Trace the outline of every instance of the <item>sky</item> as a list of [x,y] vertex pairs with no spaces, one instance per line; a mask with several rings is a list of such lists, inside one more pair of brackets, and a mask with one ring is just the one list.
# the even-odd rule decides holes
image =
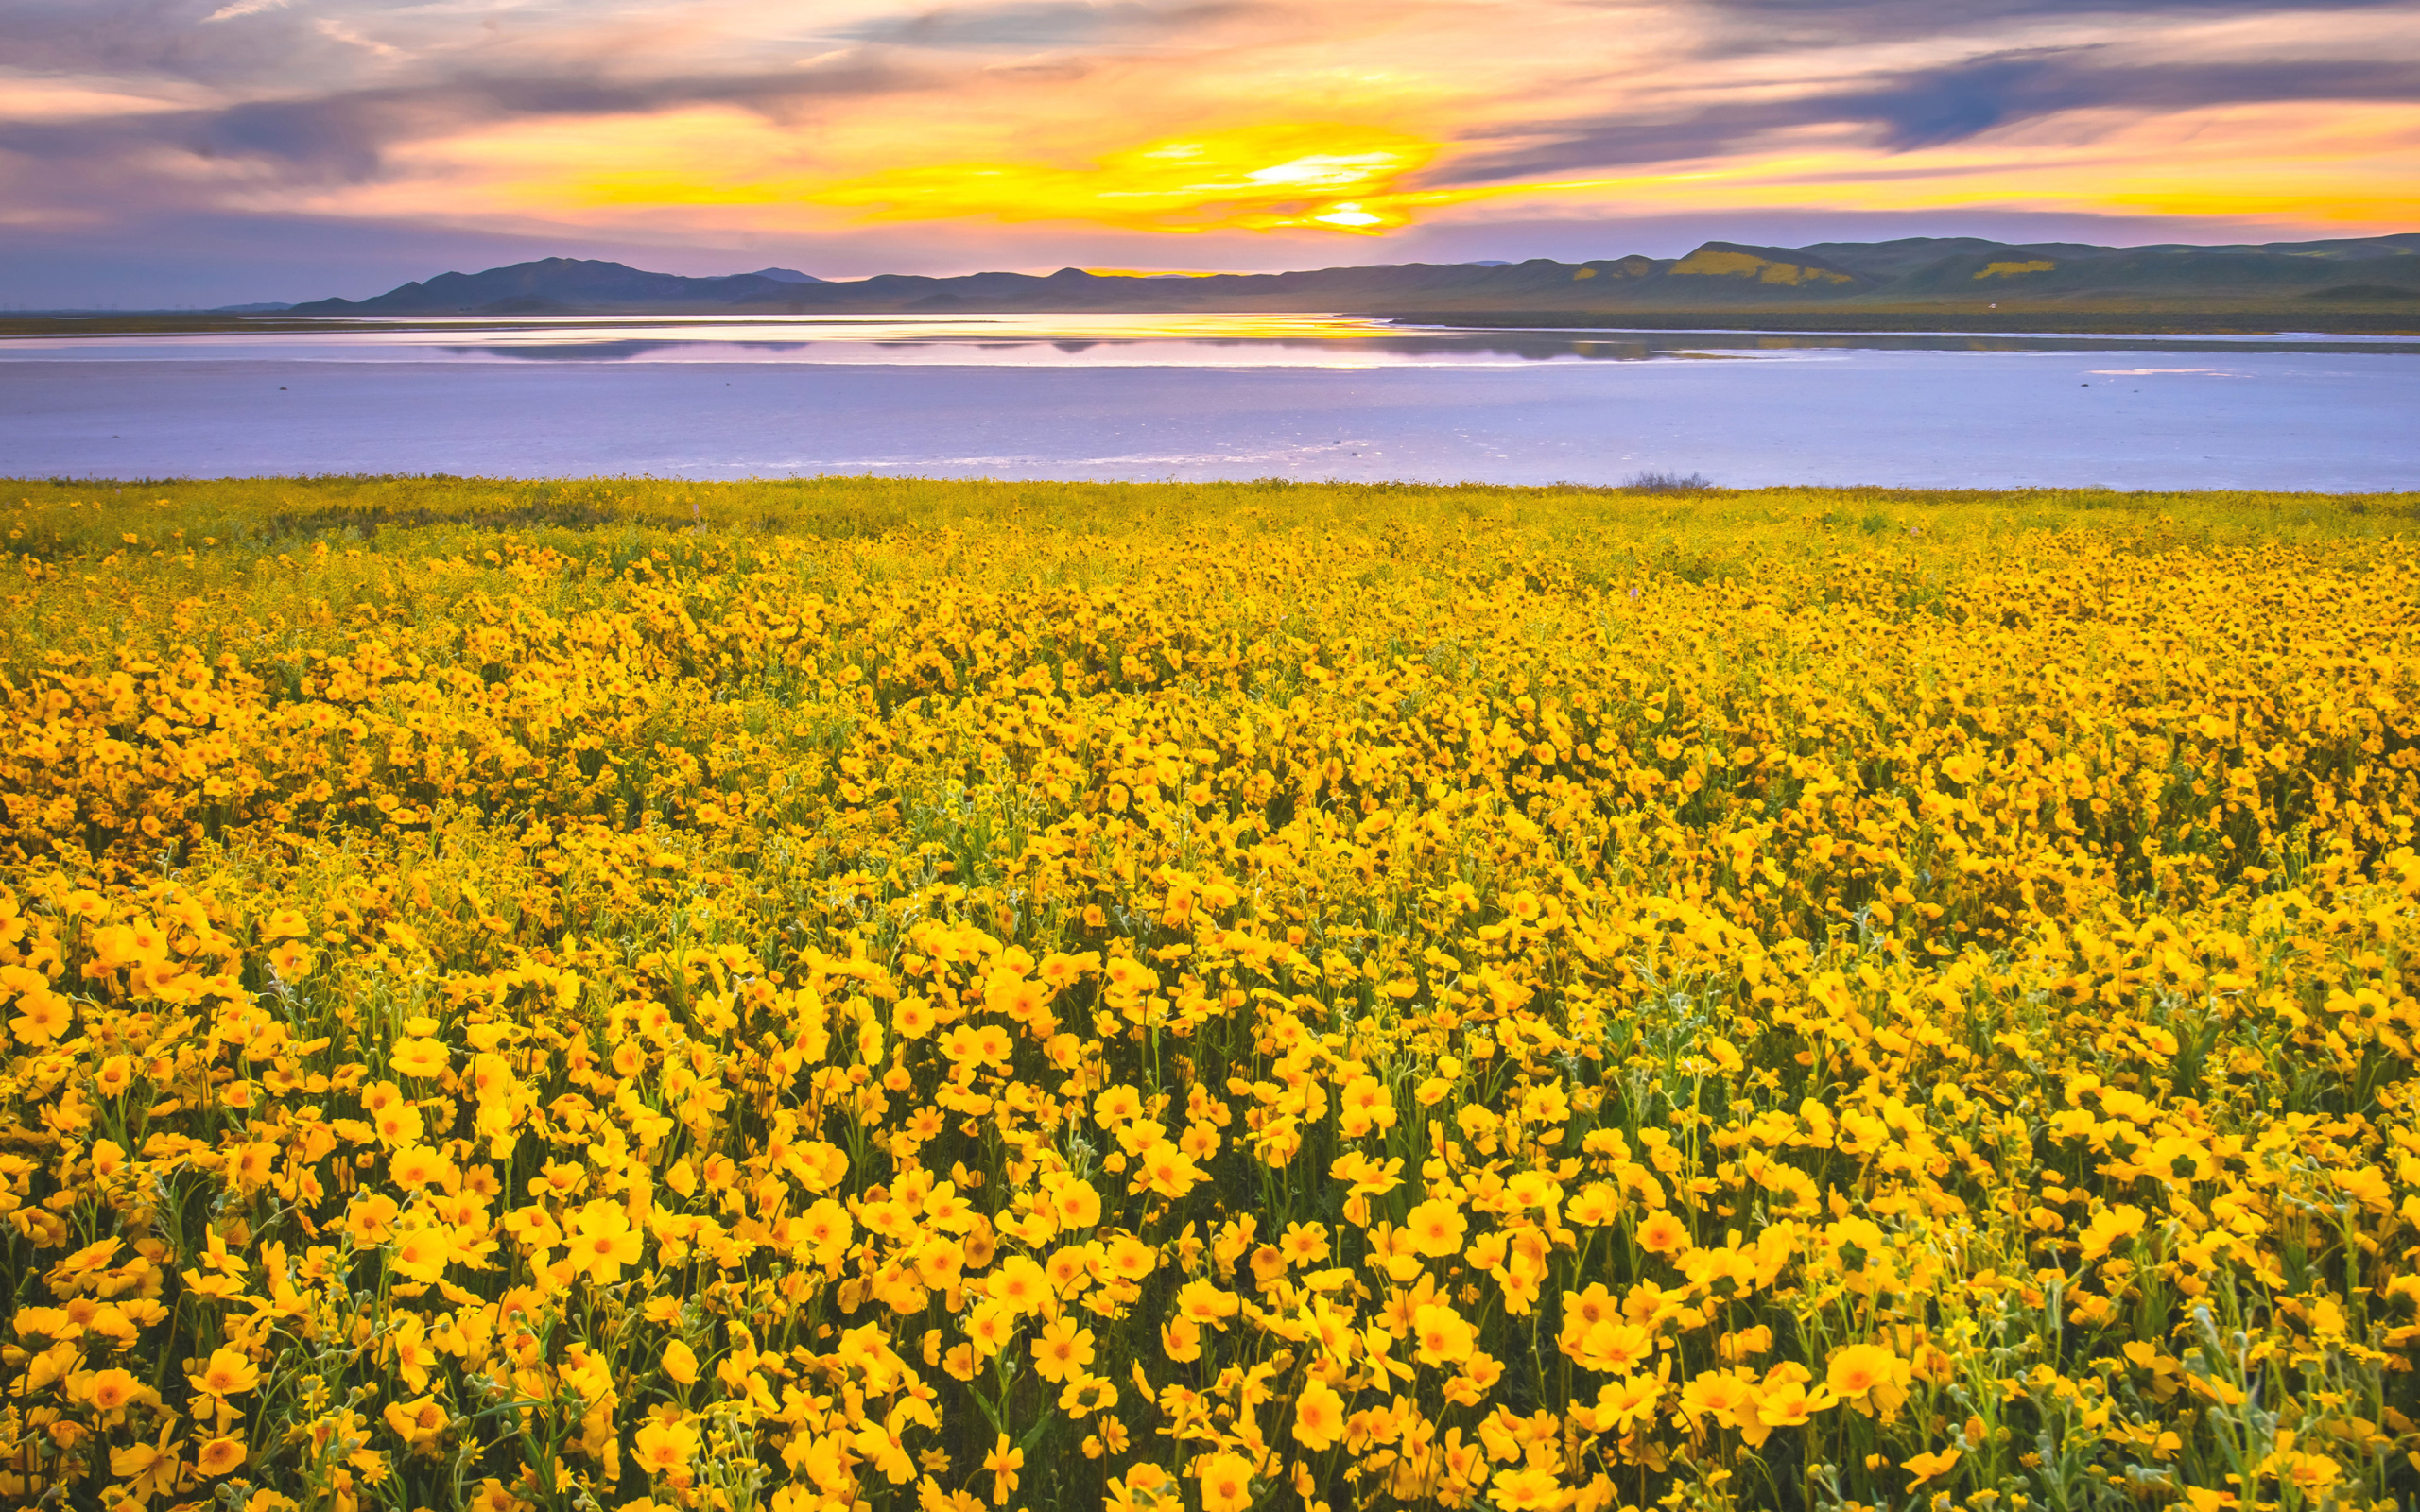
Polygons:
[[2420,229],[2420,1],[2298,5],[2239,0],[0,0],[0,307],[157,307],[374,294],[406,280],[549,255],[595,256],[693,275],[787,266],[828,278],[1009,269],[1262,270],[1415,261],[1675,255],[1711,237],[1771,245],[1927,234],[2133,244],[2355,236]]

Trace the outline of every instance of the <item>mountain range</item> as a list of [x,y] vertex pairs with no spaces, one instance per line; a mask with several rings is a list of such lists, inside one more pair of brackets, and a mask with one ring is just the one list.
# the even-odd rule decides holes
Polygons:
[[947,278],[895,274],[830,282],[785,267],[711,278],[654,273],[610,262],[550,258],[470,274],[449,272],[361,301],[328,299],[286,307],[300,316],[508,316],[607,313],[766,314],[998,312],[1099,312],[1605,313],[1839,306],[1863,310],[2014,307],[2201,307],[2311,300],[2341,308],[2420,304],[2420,232],[2365,238],[2228,246],[2169,245],[2125,248],[2063,243],[2008,244],[1976,238],[1910,238],[1876,243],[1834,242],[1787,249],[1712,241],[1675,260],[1634,255],[1572,264],[1549,260],[1349,266],[1285,273],[1187,276],[1098,274],[1071,266],[1045,276],[996,271]]

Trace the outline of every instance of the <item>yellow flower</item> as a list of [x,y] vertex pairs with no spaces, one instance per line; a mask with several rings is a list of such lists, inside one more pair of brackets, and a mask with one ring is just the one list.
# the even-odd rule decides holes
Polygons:
[[1017,1328],[1016,1314],[997,1303],[986,1301],[970,1310],[965,1326],[968,1341],[985,1359],[999,1354],[1013,1337]]
[[1858,1399],[1875,1389],[1901,1383],[1906,1378],[1906,1364],[1893,1351],[1869,1344],[1848,1345],[1833,1351],[1827,1366],[1826,1384],[1841,1399]]
[[1219,1452],[1203,1456],[1196,1470],[1200,1480],[1203,1512],[1243,1512],[1253,1502],[1251,1465],[1240,1455],[1228,1452]]
[[1493,1478],[1488,1500],[1508,1512],[1551,1512],[1567,1504],[1570,1499],[1553,1471],[1542,1468],[1502,1470]]
[[1189,1363],[1200,1358],[1201,1346],[1201,1333],[1200,1326],[1183,1316],[1170,1320],[1163,1326],[1161,1332],[1161,1348],[1170,1360],[1179,1363]]
[[683,1342],[676,1338],[666,1344],[661,1354],[661,1362],[667,1375],[677,1383],[684,1386],[692,1384],[698,1380],[699,1363],[693,1350]]
[[398,1041],[389,1056],[389,1066],[400,1074],[424,1079],[436,1077],[445,1070],[449,1062],[449,1055],[442,1042],[434,1039],[412,1038]]
[[1108,1411],[1117,1403],[1118,1392],[1114,1383],[1098,1376],[1080,1376],[1065,1384],[1059,1396],[1058,1403],[1061,1410],[1079,1421],[1096,1413]]
[[1754,1418],[1755,1390],[1749,1383],[1732,1374],[1710,1372],[1689,1378],[1682,1387],[1679,1403],[1681,1415],[1693,1427],[1702,1416],[1721,1428],[1737,1428]]
[[2105,1209],[2095,1214],[2083,1236],[2082,1258],[2087,1262],[2101,1259],[2120,1243],[2141,1233],[2147,1217],[2140,1208],[2121,1204]]
[[1000,1434],[994,1450],[985,1459],[983,1470],[993,1477],[993,1500],[995,1505],[1005,1506],[1019,1484],[1017,1472],[1025,1462],[1022,1449],[1012,1447],[1007,1434]]
[[[66,997],[51,991],[37,972],[23,972],[32,983],[18,989],[17,1013],[9,1022],[10,1032],[28,1044],[48,1044],[69,1032],[76,1017],[73,1002]],[[0,971],[23,971],[23,968],[0,968]]]
[[1810,1394],[1802,1383],[1790,1381],[1765,1387],[1759,1394],[1755,1410],[1757,1419],[1766,1426],[1774,1428],[1802,1426],[1811,1420],[1813,1415],[1836,1405],[1837,1401],[1827,1388],[1819,1387]]
[[1140,1157],[1140,1175],[1143,1184],[1153,1194],[1170,1200],[1181,1200],[1203,1180],[1203,1174],[1199,1165],[1177,1145],[1165,1141],[1152,1146]]
[[638,1429],[632,1441],[635,1461],[650,1477],[669,1474],[686,1467],[697,1452],[700,1443],[698,1432],[686,1422],[650,1419]]
[[1476,1334],[1472,1326],[1449,1306],[1439,1304],[1418,1306],[1412,1316],[1413,1338],[1421,1363],[1431,1366],[1459,1363],[1469,1358],[1475,1344]]
[[390,1259],[396,1272],[409,1280],[430,1284],[441,1280],[455,1259],[456,1251],[451,1234],[441,1227],[424,1223],[417,1227],[396,1232],[390,1251]]
[[1080,1375],[1095,1358],[1094,1336],[1089,1330],[1081,1330],[1071,1318],[1061,1318],[1046,1325],[1032,1342],[1031,1350],[1035,1370],[1046,1381],[1058,1383]]
[[259,1370],[246,1356],[231,1349],[222,1348],[214,1351],[199,1372],[188,1374],[187,1380],[194,1390],[216,1399],[222,1399],[251,1391],[258,1383]]
[[1296,1394],[1293,1432],[1297,1441],[1307,1452],[1323,1452],[1334,1445],[1343,1431],[1343,1400],[1325,1382],[1314,1379]]
[[132,1057],[121,1055],[106,1057],[95,1073],[95,1089],[106,1098],[122,1097],[131,1085],[134,1074]]
[[1655,1376],[1632,1376],[1600,1388],[1597,1410],[1599,1432],[1623,1433],[1651,1424],[1661,1400],[1665,1383],[1662,1378]]
[[1960,1452],[1954,1449],[1912,1455],[1904,1462],[1901,1468],[1911,1475],[1908,1488],[1911,1490],[1946,1472],[1955,1466],[1961,1456]]
[[260,927],[261,937],[265,940],[282,939],[304,935],[310,932],[308,918],[302,912],[289,908],[275,910],[266,916]]
[[1407,1217],[1405,1227],[1414,1247],[1420,1254],[1433,1258],[1458,1254],[1462,1247],[1467,1225],[1459,1208],[1450,1202],[1431,1198],[1415,1206]]
[[1044,1268],[1030,1258],[1019,1255],[1006,1261],[988,1281],[986,1291],[993,1299],[1015,1314],[1029,1316],[1054,1305],[1055,1292]]
[[1565,1352],[1586,1369],[1608,1372],[1630,1372],[1654,1354],[1654,1335],[1644,1327],[1609,1318],[1577,1331],[1577,1338],[1566,1336]]
[[1688,1230],[1677,1218],[1668,1211],[1658,1211],[1650,1215],[1638,1226],[1637,1238],[1641,1247],[1652,1253],[1668,1254],[1686,1248],[1690,1242]]
[[1158,1255],[1152,1247],[1132,1235],[1118,1235],[1110,1241],[1102,1254],[1102,1263],[1110,1274],[1125,1280],[1139,1281],[1149,1277],[1157,1266]]
[[619,1204],[600,1199],[585,1204],[574,1213],[566,1245],[571,1264],[599,1286],[617,1283],[623,1266],[639,1263],[643,1247],[641,1236],[631,1227],[627,1213]]
[[96,1409],[104,1412],[116,1410],[138,1399],[142,1389],[134,1375],[122,1368],[110,1368],[95,1373],[87,1383],[89,1400]]
[[2293,1486],[2302,1496],[2317,1503],[2342,1476],[2342,1466],[2330,1456],[2297,1451],[2269,1454],[2260,1466],[2264,1474],[2275,1476],[2281,1483]]
[[432,1396],[423,1396],[407,1401],[390,1402],[384,1411],[383,1418],[389,1428],[410,1448],[417,1448],[434,1441],[450,1425],[447,1414]]
[[1089,1228],[1100,1223],[1102,1205],[1098,1191],[1087,1181],[1072,1180],[1057,1188],[1052,1194],[1062,1226],[1071,1229]]
[[1196,1280],[1180,1288],[1175,1297],[1175,1309],[1180,1320],[1198,1325],[1206,1323],[1223,1329],[1226,1321],[1236,1315],[1241,1301],[1234,1293],[1223,1291],[1207,1280]]

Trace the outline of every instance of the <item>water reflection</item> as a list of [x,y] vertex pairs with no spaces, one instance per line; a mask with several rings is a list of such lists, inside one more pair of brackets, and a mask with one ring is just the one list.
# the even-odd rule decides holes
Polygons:
[[873,340],[605,339],[456,343],[439,349],[461,360],[626,362],[642,361],[948,362],[1004,358],[1033,364],[1088,355],[1111,365],[1229,365],[1298,356],[1314,365],[1382,366],[1574,361],[1629,363],[1666,360],[1731,360],[1882,352],[2002,353],[2095,351],[2210,352],[2371,352],[2419,349],[2321,340],[2252,343],[2193,338],[1845,335],[1822,335],[1698,333],[1587,336],[1567,333],[1455,330],[1418,333],[1375,331],[1331,335],[1055,338],[977,338],[919,335]]
[[2420,352],[2412,338],[1821,333],[1409,326],[1354,317],[1277,314],[1228,316],[956,316],[944,318],[535,318],[519,319],[264,320],[254,329],[170,335],[0,338],[0,359],[165,358],[629,364],[686,363],[1391,368],[1721,360],[1835,360],[1853,353],[2234,352],[2377,353]]

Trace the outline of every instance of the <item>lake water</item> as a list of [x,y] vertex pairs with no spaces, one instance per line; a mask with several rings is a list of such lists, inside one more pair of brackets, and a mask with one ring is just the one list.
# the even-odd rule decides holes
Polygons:
[[0,476],[105,478],[420,472],[522,476],[614,474],[720,479],[823,473],[1130,479],[1254,478],[1612,483],[1644,471],[1703,473],[1719,484],[2400,490],[2420,488],[2420,339],[2390,337],[1979,336],[1413,328],[1326,316],[951,318],[665,318],[248,322],[242,331],[203,335],[0,338]]

